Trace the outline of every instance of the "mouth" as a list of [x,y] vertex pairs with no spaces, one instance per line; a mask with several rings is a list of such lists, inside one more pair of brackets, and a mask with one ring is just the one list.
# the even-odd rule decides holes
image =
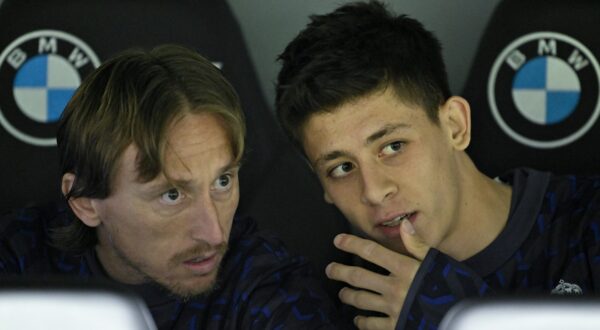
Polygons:
[[183,264],[189,269],[193,272],[199,275],[204,275],[210,273],[217,268],[219,259],[219,253],[211,253],[211,254],[193,258],[184,261]]
[[416,213],[414,212],[410,213],[408,213],[402,214],[388,221],[381,223],[380,225],[388,227],[394,227],[400,225],[400,224],[403,220],[408,219],[413,215]]
[[190,259],[184,262],[185,263],[189,264],[200,263],[204,261],[213,257],[214,255],[212,256],[200,257],[192,259]]

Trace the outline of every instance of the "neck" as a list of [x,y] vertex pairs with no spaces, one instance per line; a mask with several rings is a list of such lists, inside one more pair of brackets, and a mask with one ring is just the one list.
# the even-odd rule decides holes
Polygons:
[[486,176],[478,170],[469,158],[465,155],[461,172],[461,192],[459,201],[460,205],[457,214],[457,227],[448,235],[447,244],[440,245],[440,250],[459,261],[467,259],[481,251],[494,241],[504,228],[508,220],[512,191],[511,187]]

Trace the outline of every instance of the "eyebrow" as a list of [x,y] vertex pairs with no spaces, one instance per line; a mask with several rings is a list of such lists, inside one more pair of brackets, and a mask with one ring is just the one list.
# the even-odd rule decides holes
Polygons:
[[[143,190],[149,193],[154,193],[160,191],[166,190],[175,187],[181,187],[185,189],[191,185],[192,180],[184,179],[177,179],[173,178],[169,179],[165,177],[163,173],[162,174],[159,180],[150,184]],[[241,163],[239,161],[235,161],[220,168],[218,172],[223,173],[230,171],[234,169],[238,169],[241,167]]]
[[399,130],[403,129],[407,129],[411,127],[411,125],[403,123],[400,123],[396,124],[388,124],[384,126],[379,130],[375,132],[368,137],[367,138],[364,145],[367,146],[378,140]]
[[[411,125],[404,123],[397,123],[395,124],[388,124],[384,126],[380,129],[368,136],[364,144],[366,146],[370,145],[376,141],[395,132],[399,130],[406,129],[410,129]],[[343,157],[347,157],[351,154],[349,152],[341,150],[334,150],[336,151],[329,152],[317,158],[313,164],[314,168],[318,168],[322,163],[337,159]]]
[[344,151],[333,151],[321,156],[316,159],[313,165],[314,168],[318,168],[322,163],[330,161],[338,158],[345,157],[349,156],[349,153]]

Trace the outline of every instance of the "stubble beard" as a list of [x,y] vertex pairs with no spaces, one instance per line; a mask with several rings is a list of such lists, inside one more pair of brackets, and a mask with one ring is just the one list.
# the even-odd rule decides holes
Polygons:
[[219,265],[209,274],[200,276],[213,276],[210,282],[199,287],[189,287],[182,283],[175,280],[171,280],[167,277],[158,277],[150,275],[144,268],[148,268],[142,263],[135,261],[131,258],[113,241],[111,236],[110,242],[116,255],[121,261],[142,278],[143,283],[147,283],[161,288],[176,297],[185,301],[208,295],[214,291],[220,286],[218,280],[223,259],[224,259],[228,246],[226,242],[212,248],[207,242],[202,242],[195,247],[177,254],[169,262],[169,270],[178,267],[185,261],[194,256],[200,255],[209,251],[216,251],[215,257],[220,258]]

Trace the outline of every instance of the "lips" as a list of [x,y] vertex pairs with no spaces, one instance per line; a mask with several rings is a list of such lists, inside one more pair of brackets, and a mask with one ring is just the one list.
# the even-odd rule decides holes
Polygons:
[[393,227],[400,225],[402,221],[406,219],[410,220],[410,218],[417,212],[411,212],[409,213],[405,213],[390,217],[386,220],[380,221],[378,222],[378,226]]
[[413,214],[411,213],[407,213],[400,215],[388,221],[386,221],[380,224],[381,225],[389,227],[393,227],[398,226],[401,222],[402,220],[407,219]]
[[375,231],[389,239],[396,239],[400,236],[400,232],[399,227],[403,220],[408,220],[412,222],[416,220],[417,213],[415,210],[414,212],[402,213],[388,213],[388,216],[376,218],[377,220],[374,229]]
[[190,270],[195,273],[199,275],[205,275],[210,273],[218,267],[219,261],[219,254],[215,252],[213,253],[189,259],[183,262],[184,266],[185,266]]
[[192,264],[195,263],[199,263],[211,258],[214,256],[210,256],[206,257],[200,257],[188,260],[183,263],[188,263]]

